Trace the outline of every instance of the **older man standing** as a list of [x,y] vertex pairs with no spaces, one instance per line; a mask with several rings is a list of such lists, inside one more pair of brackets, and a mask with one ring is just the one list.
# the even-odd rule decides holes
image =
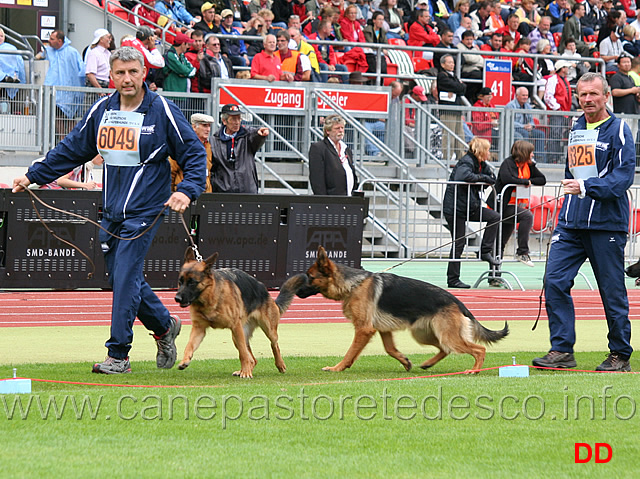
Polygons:
[[629,224],[629,207],[627,191],[634,181],[635,163],[635,149],[631,131],[627,125],[608,111],[606,105],[610,95],[608,84],[603,75],[587,72],[577,83],[578,100],[584,113],[573,126],[569,138],[569,153],[563,183],[565,199],[558,217],[558,224],[554,232],[546,269],[545,292],[551,347],[547,355],[533,360],[533,366],[551,368],[574,368],[577,364],[574,356],[575,334],[575,314],[571,291],[574,279],[583,263],[588,259],[595,275],[604,308],[608,329],[608,357],[595,370],[613,372],[630,371],[629,359],[633,350],[630,343],[631,329],[628,300],[624,279],[624,254]]
[[[144,83],[146,72],[143,55],[133,47],[123,47],[114,51],[110,57],[111,75],[117,93],[101,98],[67,136],[40,162],[34,163],[25,175],[13,180],[13,192],[19,192],[32,183],[47,184],[100,154],[104,158],[102,227],[111,234],[100,232],[100,240],[113,293],[110,337],[106,344],[108,355],[105,362],[93,364],[93,372],[107,374],[131,373],[129,353],[133,339],[133,323],[137,317],[152,333],[157,345],[156,366],[165,369],[173,367],[177,355],[175,340],[181,329],[180,319],[172,316],[146,282],[143,273],[144,260],[161,221],[152,226],[154,219],[167,208],[182,214],[202,192],[205,186],[206,162],[205,150],[179,109],[170,101],[150,91]],[[184,179],[171,194],[169,156],[175,157],[184,173]],[[113,143],[112,138],[122,139]]]
[[241,112],[238,106],[234,104],[228,104],[223,106],[221,113],[222,126],[213,136],[211,145],[212,153],[212,166],[210,175],[213,192],[258,194],[258,180],[255,162],[255,155],[265,142],[269,132],[268,127],[256,128],[250,127],[246,128],[242,126]]
[[[215,122],[212,116],[200,113],[194,113],[190,119],[191,125],[196,135],[205,148],[207,154],[206,185],[204,192],[208,193],[212,192],[212,188],[211,184],[210,175],[212,164],[212,154],[211,145],[209,140],[213,123]],[[177,191],[177,187],[184,180],[184,174],[178,162],[172,158],[169,158],[171,166],[171,177],[172,191]]]

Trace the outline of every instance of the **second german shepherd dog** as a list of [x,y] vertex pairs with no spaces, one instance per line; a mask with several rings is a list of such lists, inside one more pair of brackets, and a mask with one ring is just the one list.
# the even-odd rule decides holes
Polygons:
[[355,337],[343,360],[333,367],[322,368],[328,371],[341,371],[352,366],[364,348],[376,332],[380,333],[386,352],[401,363],[408,372],[413,367],[408,358],[396,349],[393,338],[393,331],[409,328],[417,343],[436,346],[440,352],[419,366],[424,369],[430,368],[451,353],[466,353],[472,355],[476,361],[469,373],[476,372],[482,367],[485,357],[486,348],[474,342],[493,343],[507,336],[509,331],[507,322],[501,331],[491,331],[480,324],[462,302],[446,290],[428,283],[387,273],[373,273],[336,264],[329,259],[324,248],[320,245],[315,263],[306,272],[306,281],[295,276],[283,284],[283,289],[297,287],[297,295],[303,298],[318,293],[329,299],[342,301],[344,314],[355,326]]
[[278,344],[278,336],[277,329],[280,317],[289,307],[300,283],[292,280],[289,284],[291,290],[283,289],[275,302],[264,285],[242,270],[232,268],[214,269],[213,266],[218,256],[217,252],[202,262],[196,262],[193,251],[189,246],[186,251],[179,278],[179,288],[174,299],[184,308],[189,306],[192,328],[189,340],[184,353],[184,357],[177,367],[182,370],[189,365],[194,354],[205,336],[207,327],[216,328],[227,328],[231,330],[234,344],[238,351],[242,369],[232,374],[244,378],[252,378],[252,372],[257,362],[251,350],[249,342],[255,328],[259,326],[270,341],[277,369],[284,374],[286,368]]

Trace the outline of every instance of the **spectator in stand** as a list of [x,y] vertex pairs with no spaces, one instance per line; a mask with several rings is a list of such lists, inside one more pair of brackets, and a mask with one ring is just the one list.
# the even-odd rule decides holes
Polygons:
[[357,12],[358,8],[352,4],[345,8],[344,14],[340,19],[340,30],[344,41],[365,43],[365,38],[363,33],[361,24],[357,20]]
[[472,21],[472,29],[477,40],[481,43],[487,43],[490,37],[488,36],[495,31],[491,29],[490,17],[491,9],[491,3],[483,1],[477,4],[479,8],[470,14]]
[[460,27],[463,18],[467,18],[471,19],[469,14],[470,8],[470,0],[460,0],[455,6],[453,14],[449,18],[447,22],[450,29],[454,32]]
[[[225,39],[221,39],[222,50],[223,54],[229,57],[233,65],[242,67],[250,65],[246,47],[243,40]],[[233,11],[229,9],[226,9],[221,12],[222,21],[220,25],[220,34],[239,36],[240,34],[237,29],[233,27],[234,16]]]
[[565,45],[565,49],[562,55],[562,58],[572,62],[572,66],[568,68],[567,79],[571,84],[575,84],[580,77],[585,73],[589,71],[591,64],[586,61],[581,61],[582,57],[576,50],[576,41],[572,38],[568,38]]
[[250,41],[245,42],[247,49],[247,53],[250,59],[252,60],[254,56],[263,50],[264,39],[269,32],[267,32],[265,21],[261,16],[256,16],[247,23],[247,30],[245,30],[244,35],[262,37],[258,40]]
[[[85,67],[79,52],[72,46],[70,41],[61,30],[54,30],[49,37],[49,45],[45,47],[44,56],[49,62],[49,68],[45,76],[44,85],[49,86],[70,86],[77,87],[84,86],[84,75]],[[75,117],[82,99],[82,95],[71,91],[57,91],[56,98],[56,135],[65,136],[73,127]]]
[[520,7],[516,9],[515,13],[518,17],[520,21],[519,30],[523,36],[528,36],[532,31],[536,29],[540,21],[541,17],[535,5],[534,0],[522,0]]
[[[502,52],[506,52],[511,53],[514,51],[515,45],[514,39],[509,35],[504,35],[503,38],[503,45],[501,49],[499,50]],[[512,63],[516,63],[515,62],[516,59],[512,58],[511,59]]]
[[251,79],[264,80],[271,82],[281,80],[285,74],[282,70],[280,57],[275,54],[277,45],[276,35],[268,34],[264,40],[264,47],[263,51],[256,55],[253,60],[251,67]]
[[221,54],[221,44],[219,39],[213,34],[207,34],[206,38],[204,55],[200,63],[198,83],[202,93],[211,93],[211,82],[212,78],[221,78],[225,79],[234,78],[233,66],[230,60]]
[[568,0],[554,0],[545,7],[544,15],[551,18],[551,26],[550,31],[553,33],[557,33],[562,32],[565,23],[569,17],[570,13],[568,6]]
[[219,33],[219,27],[215,23],[215,16],[216,14],[215,5],[209,2],[205,2],[201,8],[201,14],[202,18],[199,22],[194,25],[194,29],[202,31],[206,35],[212,33]]
[[187,10],[192,16],[197,17],[202,14],[202,5],[207,2],[212,3],[215,11],[220,12],[227,7],[224,0],[185,0],[184,3]]
[[223,106],[221,113],[222,126],[213,136],[211,141],[212,163],[210,178],[213,192],[254,194],[258,194],[258,180],[255,162],[255,155],[264,144],[269,133],[269,129],[265,127],[258,128],[242,126],[241,112],[238,106],[234,104],[228,104]]
[[353,159],[353,154],[350,147],[343,141],[345,126],[345,120],[338,115],[333,114],[326,117],[323,126],[324,139],[312,144],[309,151],[309,179],[314,195],[331,195],[352,196],[358,185],[358,181]]
[[147,73],[145,79],[148,83],[149,88],[153,91],[157,90],[153,79],[153,75],[149,74],[157,71],[165,66],[165,60],[161,53],[156,47],[155,41],[156,37],[154,31],[148,26],[143,26],[138,28],[135,39],[133,38],[123,41],[121,46],[130,46],[141,52],[144,58],[145,68]]
[[[303,63],[303,70],[305,71],[310,70],[310,77],[309,81],[320,82],[318,59],[314,48],[308,43],[304,39],[299,29],[289,27],[288,32],[291,38],[290,47],[295,43],[295,48],[291,48],[301,53],[301,60]],[[304,62],[308,62],[309,63],[308,67],[305,67]]]
[[277,52],[275,54],[279,59],[281,63],[282,76],[281,79],[289,82],[296,81],[309,81],[311,75],[310,64],[309,69],[305,69],[302,60],[303,55],[297,51],[289,49],[289,42],[291,38],[287,30],[280,30],[276,35]]
[[292,28],[296,28],[300,31],[302,27],[302,23],[310,19],[315,18],[313,14],[309,12],[304,0],[293,0],[293,8],[294,14],[292,17],[298,16],[298,24]]
[[633,79],[636,86],[640,86],[640,57],[634,57],[632,60],[631,66],[631,70],[629,72],[629,76]]
[[[449,256],[452,260],[460,258],[466,244],[466,221],[476,222],[480,221],[488,223],[483,233],[480,251],[480,258],[493,266],[499,266],[500,262],[493,255],[500,217],[499,213],[482,205],[481,198],[484,189],[491,185],[495,184],[495,176],[487,162],[490,158],[490,143],[486,140],[479,138],[473,138],[469,143],[469,148],[466,154],[458,161],[453,169],[449,178],[449,182],[464,182],[468,184],[451,184],[447,185],[443,202],[443,211],[446,221],[446,227],[451,233],[453,242]],[[460,280],[461,263],[457,261],[449,261],[447,272],[447,284],[449,288],[462,288],[467,289],[471,287]]]
[[199,73],[201,61],[204,57],[204,35],[202,31],[198,30],[192,30],[190,37],[193,42],[185,53],[187,59],[196,70],[195,76],[191,78],[190,91],[196,93],[203,92],[199,86]]
[[97,29],[94,33],[94,38],[87,52],[85,72],[86,77],[84,86],[98,88],[109,88],[110,72],[109,60],[111,53],[109,47],[113,37],[106,29]]
[[435,46],[440,42],[440,38],[438,35],[430,25],[430,15],[429,11],[425,9],[420,11],[418,14],[417,21],[410,26],[409,33],[409,37],[408,46],[418,46],[422,47]]
[[618,33],[621,38],[622,36],[622,30],[626,23],[626,15],[624,11],[616,10],[612,10],[607,14],[605,25],[600,29],[598,33],[597,43],[598,47],[602,42],[611,36],[611,32],[614,31]]
[[585,14],[585,8],[583,4],[577,3],[572,7],[573,15],[566,21],[562,31],[562,35],[558,49],[559,54],[563,54],[567,40],[570,38],[574,39],[576,45],[576,49],[581,56],[588,57],[590,52],[589,45],[583,40],[584,34],[581,20]]
[[[480,48],[481,51],[494,52],[500,52],[502,48],[503,44],[503,36],[501,33],[493,32],[491,36],[489,43],[483,44]],[[500,59],[500,57],[495,55],[486,55],[485,58],[491,58]]]
[[[404,130],[411,140],[405,142],[405,149],[409,154],[413,154],[416,148],[415,132],[416,126],[417,109],[415,107],[411,108],[405,108],[405,123]],[[427,101],[427,97],[422,86],[416,85],[411,90],[410,94],[408,95],[414,103],[423,103]],[[404,104],[411,104],[412,102],[405,96]]]
[[[386,44],[388,43],[384,27],[384,16],[381,11],[377,11],[372,14],[371,24],[366,26],[363,31],[366,43]],[[368,66],[367,73],[376,73],[377,67],[377,51],[367,48],[365,51],[366,58]],[[387,63],[383,51],[380,57],[381,64],[380,67],[380,72],[383,74],[387,74]],[[373,79],[370,81],[375,85],[375,80]]]
[[[0,27],[0,82],[5,83],[26,83],[26,77],[24,63],[23,59],[21,55],[7,54],[2,54],[1,51],[15,51],[18,49],[13,45],[5,42],[5,31]],[[14,99],[17,93],[17,89],[0,89],[0,97],[7,98]]]
[[[454,30],[453,41],[453,45],[457,47],[460,43],[462,39],[463,32],[469,31],[473,34],[471,27],[472,22],[470,17],[466,16],[461,19],[461,24],[455,32]],[[473,40],[475,40],[475,36],[473,36]]]
[[275,35],[280,28],[274,28],[273,25],[274,15],[272,11],[267,9],[263,9],[259,11],[257,16],[263,20],[266,34],[271,34]]
[[605,26],[607,14],[602,7],[602,0],[589,0],[583,3],[586,10],[586,14],[581,20],[584,30],[584,35],[593,35],[598,33],[600,29]]
[[544,162],[545,152],[545,135],[543,131],[536,128],[534,121],[533,116],[530,112],[533,108],[529,101],[529,90],[525,87],[517,87],[515,94],[515,98],[505,105],[505,109],[513,109],[517,111],[513,114],[514,137],[517,140],[529,140],[535,145],[535,149],[540,160]]
[[508,35],[512,37],[516,45],[521,37],[521,33],[519,32],[520,20],[518,16],[514,13],[508,14],[506,25],[495,32],[500,33],[504,36]]
[[246,24],[251,18],[251,16],[247,8],[242,0],[224,0],[225,8],[232,10],[234,18],[234,26],[240,28],[244,28]]
[[[629,74],[632,65],[632,61],[630,57],[624,55],[618,58],[618,73],[614,74],[609,80],[609,85],[611,89],[611,95],[613,98],[613,112],[636,115],[640,112],[638,101],[638,96],[640,93],[640,87],[636,86],[635,82]],[[626,119],[632,133],[633,139],[637,138],[638,124],[637,119]]]
[[[456,47],[463,52],[462,57],[463,61],[461,73],[462,79],[466,79],[481,80],[483,76],[484,60],[481,55],[465,53],[471,51],[480,51],[480,49],[474,42],[475,38],[473,32],[469,30],[462,34],[462,40]],[[482,86],[480,82],[467,82],[466,96],[471,103],[475,102],[477,93]]]
[[624,51],[620,37],[621,35],[615,30],[611,30],[608,38],[604,39],[600,44],[599,51],[600,49],[600,58],[606,62],[606,72],[614,72],[618,71],[617,60]]
[[438,32],[441,32],[443,29],[448,28],[448,21],[453,12],[453,5],[444,0],[431,0],[430,5],[430,12],[432,17],[436,23]]
[[544,39],[548,40],[551,46],[551,50],[555,55],[557,52],[553,35],[550,30],[551,26],[551,18],[547,16],[541,18],[537,28],[536,28],[527,36],[531,40],[530,53],[534,54],[538,52],[537,45],[540,40]]
[[[211,178],[210,177],[212,166],[212,152],[211,145],[209,141],[212,126],[215,122],[212,116],[200,113],[191,114],[190,122],[192,127],[198,138],[202,143],[206,151],[206,186],[204,192],[208,193],[212,192]],[[171,179],[172,191],[177,191],[177,187],[183,180],[184,174],[177,161],[170,157],[168,159],[171,166]]]
[[[542,78],[545,78],[549,75],[553,74],[555,69],[553,60],[546,58],[538,60],[540,61],[538,62]],[[552,55],[551,46],[548,40],[542,38],[538,43],[538,54],[547,55]]]
[[404,20],[403,22],[404,10],[397,8],[397,4],[398,0],[381,0],[379,7],[384,16],[384,21],[387,23],[388,29],[386,33],[388,38],[400,38],[406,40],[407,36],[403,28]]
[[491,31],[494,32],[503,28],[506,26],[503,18],[502,17],[502,3],[496,0],[495,1],[489,2],[491,7],[490,14],[489,23]]
[[294,28],[300,30],[301,28],[301,24],[300,17],[297,15],[292,15],[288,20],[287,24],[287,28]]
[[[564,60],[558,60],[555,64],[555,69],[556,73],[547,80],[544,96],[544,101],[548,110],[556,112],[571,111],[572,101],[572,92],[571,87],[566,77],[570,63]],[[569,125],[568,118],[563,115],[554,115],[549,117],[549,145],[547,149],[549,153],[549,159],[551,163],[564,163],[563,150],[563,138],[565,138],[565,131]]]
[[[404,14],[403,19],[406,20],[407,30],[417,21],[419,15],[422,10],[428,10],[430,14],[430,18],[429,23],[431,27],[435,29],[435,23],[431,22],[432,15],[431,14],[431,8],[429,0],[418,0],[414,10],[412,12],[410,6],[406,10],[402,9],[404,11],[409,11],[410,13],[408,16]],[[398,10],[402,10],[399,7]]]
[[[458,50],[453,44],[453,32],[447,28],[440,32],[441,40],[439,44],[435,47],[445,49]],[[441,69],[440,60],[444,54],[448,52],[433,52],[433,61],[434,65],[437,65],[439,71]]]
[[[329,72],[333,72],[337,71],[346,73],[348,70],[346,66],[341,64],[338,64],[334,50],[332,46],[327,44],[314,44],[313,46],[315,50],[319,65],[321,81],[326,83],[329,78]],[[309,36],[310,39],[319,40],[329,40],[332,30],[332,25],[330,19],[322,19],[318,26],[318,32]]]
[[165,16],[172,20],[181,22],[191,27],[201,18],[195,17],[189,13],[183,4],[176,0],[158,0],[155,7],[160,14]]
[[631,20],[635,20],[637,16],[637,5],[635,0],[620,0],[620,2],[623,8],[627,18]]
[[265,9],[271,11],[273,2],[273,0],[251,0],[248,5],[248,9],[251,16],[254,17],[259,14],[260,11]]
[[[466,86],[460,79],[456,78],[454,73],[455,65],[454,58],[450,55],[444,55],[441,59],[441,64],[442,70],[438,73],[437,80],[437,84],[439,95],[439,101],[440,105],[454,106],[463,104],[461,97],[466,93]],[[449,130],[459,138],[464,138],[461,115],[459,111],[449,110],[442,110],[439,117],[447,128],[443,133],[443,152],[447,161],[458,151],[458,140],[447,130]]]
[[136,3],[131,10],[133,12],[129,14],[129,21],[137,27],[144,26],[154,26],[157,22],[157,20],[160,14],[154,10],[156,4],[156,0],[141,0],[141,3]]
[[[532,185],[541,186],[546,184],[546,178],[538,169],[534,160],[534,145],[524,140],[516,140],[511,148],[511,155],[503,161],[500,167],[495,186],[495,191],[501,195],[499,207],[501,209],[503,218],[500,257],[504,257],[504,250],[517,224],[518,230],[516,257],[520,262],[530,267],[534,267],[534,263],[531,261],[528,241],[534,218],[529,208],[529,198],[517,198],[517,188],[523,187],[528,188]],[[504,187],[508,185],[519,185],[516,187]]]
[[[472,113],[472,119],[471,128],[474,135],[478,137],[483,138],[494,144],[494,140],[497,140],[499,121],[499,113],[491,111],[482,111],[474,110]],[[496,108],[492,102],[493,96],[491,89],[487,87],[483,87],[478,93],[478,99],[473,106],[476,108]]]
[[274,23],[278,26],[283,28],[287,28],[287,23],[290,16],[294,15],[293,6],[293,0],[274,0],[271,9],[274,14]]
[[636,29],[630,25],[626,25],[623,29],[623,38],[621,41],[624,51],[632,57],[640,56],[640,40],[636,40],[637,34]]
[[175,41],[173,45],[165,55],[165,64],[164,71],[165,77],[163,87],[164,91],[184,92],[188,92],[189,79],[195,77],[196,73],[196,69],[184,55],[193,42],[191,38],[182,33],[177,33]]

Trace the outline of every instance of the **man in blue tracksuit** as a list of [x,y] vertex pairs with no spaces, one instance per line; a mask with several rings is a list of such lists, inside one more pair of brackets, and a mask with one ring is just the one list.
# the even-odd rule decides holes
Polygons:
[[[46,155],[45,160],[30,167],[26,175],[13,180],[14,192],[20,191],[31,183],[46,184],[65,174],[100,153],[104,159],[103,186],[103,215],[102,226],[112,233],[124,238],[132,238],[148,228],[165,205],[180,214],[204,191],[206,176],[206,151],[179,109],[171,102],[148,90],[144,82],[146,71],[142,54],[129,46],[113,51],[110,59],[111,73],[117,92],[98,101],[65,139]],[[172,317],[144,279],[143,272],[144,259],[159,225],[159,220],[149,232],[134,240],[120,240],[101,231],[100,236],[113,293],[111,336],[107,342],[108,354],[106,361],[93,365],[93,372],[111,374],[131,372],[128,356],[133,338],[132,326],[136,317],[153,333],[158,349],[156,360],[158,368],[172,368],[176,359],[175,339],[180,332],[181,324],[178,318]],[[175,158],[184,173],[184,179],[171,194],[171,169],[168,156]]]
[[634,179],[635,165],[635,147],[630,128],[605,108],[610,94],[606,80],[600,74],[588,73],[581,77],[577,85],[578,99],[585,114],[578,119],[570,134],[567,165],[563,182],[565,200],[559,215],[558,225],[553,234],[549,255],[545,283],[546,308],[549,322],[551,349],[546,356],[532,360],[535,367],[568,368],[577,366],[572,352],[575,341],[575,312],[570,293],[574,279],[585,260],[589,259],[597,281],[605,312],[609,331],[608,338],[610,352],[605,361],[597,367],[597,371],[630,371],[629,358],[633,352],[630,343],[631,327],[628,315],[629,308],[624,280],[624,253],[629,222],[629,205],[626,193]]

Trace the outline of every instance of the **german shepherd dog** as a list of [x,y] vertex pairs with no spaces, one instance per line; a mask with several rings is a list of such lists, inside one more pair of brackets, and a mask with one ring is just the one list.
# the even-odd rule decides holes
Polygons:
[[[351,367],[375,333],[379,331],[386,352],[401,363],[408,372],[413,367],[408,358],[396,349],[393,338],[393,331],[409,328],[417,343],[436,346],[440,352],[419,366],[424,369],[430,368],[451,353],[466,353],[474,356],[475,364],[467,373],[477,372],[482,366],[485,358],[486,348],[474,342],[494,343],[509,334],[507,322],[501,331],[491,331],[482,326],[460,300],[446,290],[428,283],[387,273],[373,273],[336,264],[329,259],[324,248],[320,245],[315,263],[308,269],[306,281],[292,277],[282,288],[297,287],[297,295],[302,298],[321,293],[325,298],[342,301],[344,314],[355,326],[355,337],[343,360],[334,366],[322,368],[328,371],[340,371]],[[303,283],[300,287],[294,283]]]
[[[289,308],[296,290],[282,290],[276,301],[272,299],[264,285],[251,276],[241,270],[232,268],[212,269],[219,253],[212,255],[203,262],[196,262],[193,251],[189,246],[185,253],[184,262],[179,277],[179,287],[175,299],[184,309],[189,305],[192,328],[189,340],[185,350],[183,359],[177,367],[182,370],[189,366],[194,353],[200,345],[205,336],[207,327],[217,328],[227,328],[231,330],[234,344],[239,353],[241,369],[232,374],[244,378],[252,378],[252,372],[257,362],[251,350],[249,342],[255,328],[259,326],[270,341],[277,369],[284,374],[286,368],[278,344],[278,336],[277,329],[281,315]],[[301,284],[293,281],[288,286],[296,288]]]

